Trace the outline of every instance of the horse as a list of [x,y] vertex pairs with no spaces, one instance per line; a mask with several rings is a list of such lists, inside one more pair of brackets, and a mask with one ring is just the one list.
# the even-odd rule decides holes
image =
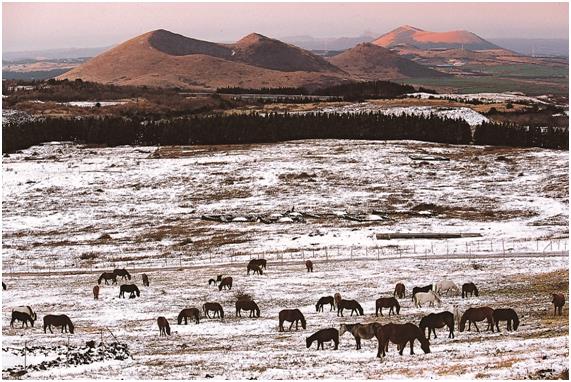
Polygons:
[[456,284],[453,281],[445,279],[438,282],[435,285],[434,291],[439,295],[441,295],[444,293],[448,296],[449,291],[454,291],[456,295],[460,294],[460,290]]
[[94,299],[98,300],[99,296],[100,287],[97,285],[93,287],[93,291]]
[[311,260],[306,260],[305,263],[306,269],[307,267],[307,272],[313,272],[313,264]]
[[359,350],[361,349],[361,339],[370,339],[374,337],[377,329],[381,324],[374,322],[369,324],[362,324],[358,323],[354,324],[341,324],[339,334],[341,336],[346,332],[351,332],[355,339],[356,343],[356,349]]
[[316,310],[317,312],[322,311],[323,313],[323,306],[326,304],[330,304],[330,307],[331,305],[330,311],[334,311],[333,310],[335,306],[334,301],[334,297],[330,296],[323,296],[325,297],[321,297],[316,304]]
[[477,321],[482,321],[487,319],[488,325],[488,329],[491,329],[494,333],[494,326],[493,309],[489,307],[485,306],[485,307],[474,308],[470,308],[463,313],[460,323],[460,332],[463,332],[465,329],[465,324],[467,320],[469,323],[468,331],[470,331],[472,322],[475,326],[478,333],[479,329],[476,324]]
[[294,323],[296,326],[296,330],[298,330],[298,323],[301,322],[302,329],[306,329],[306,321],[304,316],[299,309],[284,309],[279,312],[279,331],[284,332],[283,323],[285,321],[291,322],[289,329],[290,332]]
[[396,324],[391,323],[384,325],[380,325],[377,327],[375,335],[378,341],[378,348],[377,357],[384,357],[388,348],[389,341],[396,344],[400,355],[403,355],[403,351],[407,343],[410,342],[410,354],[414,355],[413,345],[415,340],[419,341],[421,345],[421,349],[426,353],[430,353],[429,341],[425,338],[424,334],[419,327],[411,323],[401,324]]
[[112,285],[117,284],[117,276],[112,272],[105,272],[103,273],[102,273],[98,280],[98,284],[102,284],[101,283],[103,279],[105,281],[105,285],[109,285],[108,282],[108,280],[112,280]]
[[149,284],[149,279],[147,274],[142,274],[142,281],[144,286],[147,287],[151,284]]
[[209,311],[213,311],[214,312],[213,317],[214,318],[218,315],[219,318],[223,319],[224,317],[224,312],[222,307],[220,303],[214,302],[208,302],[204,304],[203,305],[203,312],[206,317],[211,318],[209,315]]
[[436,302],[440,308],[441,304],[441,301],[437,294],[433,291],[431,290],[427,292],[418,292],[414,295],[414,299],[415,307],[422,307],[421,303],[422,304],[426,303],[430,303],[430,306],[434,306],[434,302]]
[[46,328],[48,328],[52,334],[53,332],[51,326],[62,327],[61,332],[63,333],[68,331],[72,334],[74,334],[74,326],[70,319],[67,315],[46,315],[43,320],[44,324],[43,326],[44,330],[44,333],[46,333]]
[[119,298],[123,297],[124,299],[125,297],[125,292],[130,292],[130,294],[129,298],[135,298],[136,293],[136,297],[140,297],[140,292],[138,288],[135,284],[124,284],[120,286],[120,291]]
[[419,324],[420,330],[424,333],[428,327],[428,339],[430,339],[431,331],[434,335],[434,338],[437,338],[435,330],[437,328],[441,328],[448,325],[449,331],[448,338],[454,338],[454,314],[448,311],[437,313],[433,313],[423,317]]
[[216,279],[211,278],[210,280],[209,278],[208,284],[210,285],[214,284],[212,285],[217,285],[219,281],[220,283],[222,280],[223,275],[218,275]]
[[266,267],[267,263],[266,259],[251,259],[248,265],[258,266],[266,270]]
[[559,315],[562,315],[562,309],[565,303],[565,296],[562,294],[558,293],[556,294],[552,294],[553,300],[552,298],[552,302],[554,305],[554,315],[556,315],[558,311]]
[[517,330],[520,322],[517,314],[514,309],[508,308],[505,309],[494,309],[493,313],[493,317],[496,327],[497,331],[500,332],[499,325],[499,321],[507,321],[507,331]]
[[247,274],[249,275],[251,270],[255,274],[263,275],[262,267],[258,265],[252,264],[248,264],[247,269]]
[[169,324],[166,318],[162,316],[161,316],[157,318],[157,323],[159,327],[160,335],[161,336],[171,335],[170,325]]
[[29,306],[22,306],[12,309],[12,315],[10,325],[12,327],[15,320],[22,321],[22,327],[26,326],[28,328],[28,320],[33,328],[34,327],[34,323],[37,318],[37,316]]
[[260,317],[260,310],[257,304],[252,300],[237,300],[235,305],[236,307],[236,317],[241,317],[241,310],[245,310],[250,311],[249,318],[250,316],[251,318],[254,313],[254,317]]
[[357,315],[364,315],[363,309],[359,303],[355,300],[347,300],[341,299],[338,305],[338,308],[337,315],[343,317],[343,310],[346,309],[351,309],[351,315],[352,317],[354,311]]
[[7,287],[5,283],[3,281],[2,284],[2,288],[3,290],[7,290]]
[[382,312],[382,308],[390,308],[389,311],[389,316],[395,313],[394,309],[396,308],[396,315],[400,314],[400,305],[396,298],[394,297],[391,297],[387,298],[380,298],[376,300],[376,304],[375,315],[378,317],[379,310],[382,317],[383,316]]
[[224,277],[218,286],[220,292],[223,289],[227,288],[230,290],[232,287],[233,280],[232,277]]
[[333,328],[329,328],[325,329],[321,329],[312,335],[306,338],[306,344],[307,348],[310,348],[313,342],[317,340],[317,351],[321,347],[322,350],[324,350],[324,342],[328,342],[333,341],[335,345],[334,350],[338,350],[339,338],[339,333],[337,329]]
[[126,278],[129,280],[131,280],[131,276],[127,270],[123,268],[124,269],[114,269],[113,273],[117,276],[121,276],[121,280],[123,280]]
[[421,292],[428,292],[433,290],[433,285],[432,284],[422,287],[414,287],[412,291],[412,301],[414,301],[414,297],[416,293]]
[[468,282],[470,283],[464,283],[462,286],[462,298],[468,297],[469,292],[470,296],[474,295],[479,298],[479,293],[477,288],[475,284],[472,282]]
[[404,298],[405,296],[405,285],[402,283],[397,283],[394,290],[393,297]]
[[453,306],[453,314],[455,321],[457,327],[459,327],[461,318],[461,313],[458,305],[456,304],[454,305]]
[[199,324],[199,320],[200,312],[198,309],[193,307],[194,308],[188,308],[181,310],[177,318],[178,324],[179,325],[181,325],[183,318],[186,326],[188,323],[188,318],[194,318],[196,324]]
[[337,307],[342,299],[341,294],[339,293],[335,293],[334,296],[334,300]]

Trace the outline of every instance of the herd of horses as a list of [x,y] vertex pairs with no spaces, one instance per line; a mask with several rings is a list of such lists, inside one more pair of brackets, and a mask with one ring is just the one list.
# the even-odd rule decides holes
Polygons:
[[[423,316],[418,325],[410,322],[403,324],[392,323],[382,324],[378,322],[366,323],[341,323],[339,330],[335,328],[327,328],[319,330],[305,339],[308,349],[317,340],[317,349],[324,349],[324,343],[333,341],[335,350],[339,349],[339,337],[349,331],[355,339],[357,350],[361,349],[361,340],[376,338],[378,342],[377,357],[385,357],[389,343],[396,344],[398,352],[402,355],[406,345],[410,344],[410,353],[414,354],[414,342],[419,341],[421,349],[426,353],[430,353],[430,337],[437,338],[436,329],[448,327],[448,338],[454,338],[455,326],[462,332],[466,330],[471,331],[472,324],[479,333],[478,322],[486,321],[488,330],[500,332],[499,322],[506,322],[508,331],[517,330],[520,323],[517,313],[511,308],[494,309],[488,306],[470,307],[461,315],[456,304],[453,312],[444,311]],[[457,295],[462,294],[462,298],[479,297],[479,292],[475,284],[471,282],[463,284],[461,288],[449,280],[442,280],[434,284],[413,288],[411,297],[415,307],[441,305],[441,297],[453,293]],[[350,310],[352,316],[364,316],[364,309],[356,300],[343,298],[338,292],[332,296],[322,296],[316,303],[316,313],[324,312],[324,305],[330,305],[330,312],[337,310],[337,316],[343,317],[343,310]],[[401,305],[398,300],[406,298],[406,286],[402,283],[397,283],[392,297],[380,297],[375,302],[375,316],[383,315],[383,308],[388,309],[388,316],[400,315]],[[300,309],[284,309],[278,313],[278,331],[284,331],[284,322],[290,322],[289,331],[295,323],[295,329],[306,329],[308,323]],[[60,327],[62,332],[74,333],[74,326],[68,315],[55,315],[49,314],[44,317],[44,333],[48,330],[53,333],[52,326]],[[99,286],[103,282],[117,284],[117,278],[131,280],[131,276],[126,269],[115,269],[115,271],[102,273],[93,289],[94,300],[99,298]],[[11,328],[15,321],[22,321],[22,327],[34,326],[37,316],[30,306],[23,306],[12,309]],[[260,318],[260,309],[256,302],[249,298],[238,298],[235,304],[235,317],[242,317],[242,311],[248,311],[250,318]],[[221,304],[216,302],[207,302],[202,305],[203,317],[224,319],[224,310]],[[189,318],[199,325],[201,311],[196,307],[182,309],[177,318],[178,325],[187,324]],[[215,278],[208,281],[208,285],[217,285],[219,290],[231,290],[233,281],[232,277],[219,275]],[[247,266],[247,275],[252,271],[260,276],[267,268],[266,259],[252,259]],[[129,298],[140,297],[140,289],[134,284],[122,284],[120,288],[119,297],[125,298],[125,293],[130,293]],[[553,294],[554,315],[562,315],[562,308],[565,303],[564,294]],[[164,315],[157,318],[160,336],[171,335],[170,325]],[[304,263],[308,272],[313,272],[313,263],[309,259]],[[143,285],[149,287],[149,279],[146,274],[142,274]]]

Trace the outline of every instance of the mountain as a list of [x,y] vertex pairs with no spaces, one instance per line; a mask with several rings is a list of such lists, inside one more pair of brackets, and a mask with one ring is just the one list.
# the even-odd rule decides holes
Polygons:
[[362,43],[351,49],[330,58],[330,62],[350,74],[362,80],[378,80],[423,77],[441,77],[447,75],[414,62],[397,54],[387,49],[371,43]]
[[381,36],[372,42],[373,44],[388,48],[400,46],[408,46],[426,50],[431,49],[449,49],[460,48],[470,50],[482,50],[497,49],[501,48],[482,38],[471,32],[462,30],[443,32],[431,32],[407,25],[398,28]]
[[352,48],[361,43],[373,41],[372,40],[376,37],[366,34],[360,36],[354,37],[323,38],[317,38],[310,36],[292,36],[280,38],[284,41],[307,50],[328,51],[338,51]]
[[5,61],[38,60],[76,59],[77,58],[92,57],[109,49],[111,47],[98,47],[96,48],[71,48],[53,49],[32,51],[2,52],[2,60]]
[[190,38],[164,30],[156,30],[131,39],[95,57],[57,78],[72,80],[78,78],[88,81],[126,85],[142,85],[164,87],[175,87],[201,89],[214,89],[218,87],[235,86],[252,88],[267,87],[301,86],[312,87],[335,84],[349,79],[349,75],[331,64],[322,58],[300,48],[257,34],[251,34],[233,44],[220,44]]

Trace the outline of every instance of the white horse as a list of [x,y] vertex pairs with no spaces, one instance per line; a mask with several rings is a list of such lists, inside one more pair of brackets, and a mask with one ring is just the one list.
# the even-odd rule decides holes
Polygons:
[[429,291],[427,292],[419,292],[415,294],[414,299],[415,307],[422,307],[421,304],[430,303],[430,306],[434,306],[434,302],[436,302],[440,308],[441,304],[441,301],[437,294],[433,291]]
[[440,295],[444,293],[448,296],[449,291],[454,291],[456,295],[460,295],[460,290],[456,284],[453,281],[445,279],[438,282],[435,285],[434,291]]
[[461,317],[461,313],[459,307],[460,306],[456,304],[454,305],[453,306],[453,311],[454,319],[456,323],[456,326],[459,328]]

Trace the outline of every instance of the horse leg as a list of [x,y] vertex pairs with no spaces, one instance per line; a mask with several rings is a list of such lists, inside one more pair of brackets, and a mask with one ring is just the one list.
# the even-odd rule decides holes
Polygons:
[[474,321],[474,324],[477,331],[479,334],[479,329],[477,325],[476,321]]
[[[410,354],[413,355],[414,355],[413,347],[414,339],[414,338],[410,340]],[[404,346],[403,347],[404,349]]]
[[449,326],[449,330],[450,330],[448,338],[454,338],[453,327],[454,326]]
[[356,344],[356,350],[360,350],[361,348],[361,339],[358,335],[356,338],[355,336]]
[[[437,337],[435,330],[435,327],[432,328],[432,329],[434,336],[435,340]],[[430,329],[429,330],[430,332]],[[412,345],[412,342],[411,343]]]

